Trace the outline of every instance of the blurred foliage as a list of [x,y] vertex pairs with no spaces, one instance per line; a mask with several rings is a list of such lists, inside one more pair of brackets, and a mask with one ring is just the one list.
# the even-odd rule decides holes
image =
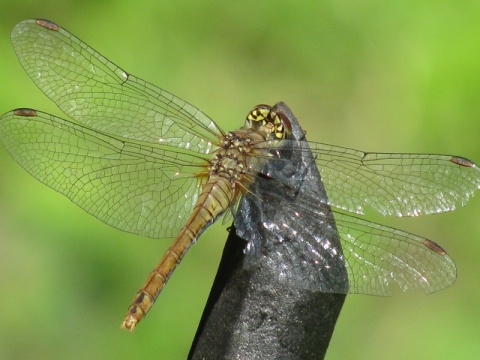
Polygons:
[[[480,96],[480,3],[476,1],[261,1],[222,2],[216,1],[179,1],[173,2],[135,1],[5,1],[0,1],[0,113],[21,106],[41,109],[61,115],[57,107],[38,91],[18,65],[8,36],[15,23],[27,18],[47,18],[63,26],[123,68],[188,100],[211,116],[224,130],[240,127],[247,112],[258,103],[288,102],[311,140],[375,151],[454,153],[480,162]],[[207,231],[181,264],[151,312],[132,335],[119,329],[124,312],[136,290],[167,247],[169,242],[141,238],[112,229],[87,214],[25,173],[1,148],[2,175],[0,179],[0,302],[1,306],[0,349],[1,359],[42,359],[141,358],[181,359],[186,357],[211,286],[226,235],[225,225],[220,224]],[[479,357],[480,297],[478,282],[480,200],[475,197],[467,208],[448,214],[415,219],[374,219],[434,239],[448,249],[458,266],[458,281],[453,287],[430,296],[402,294],[388,299],[354,295],[348,297],[329,350],[327,359],[470,359]]]

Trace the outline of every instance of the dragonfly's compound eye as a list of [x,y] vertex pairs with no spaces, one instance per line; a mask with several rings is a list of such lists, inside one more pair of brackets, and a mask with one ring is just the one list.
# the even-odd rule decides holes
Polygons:
[[288,138],[291,134],[291,126],[290,122],[285,115],[274,110],[270,105],[261,104],[254,107],[254,109],[247,115],[246,122],[246,127],[257,130],[266,131],[273,138],[279,140]]

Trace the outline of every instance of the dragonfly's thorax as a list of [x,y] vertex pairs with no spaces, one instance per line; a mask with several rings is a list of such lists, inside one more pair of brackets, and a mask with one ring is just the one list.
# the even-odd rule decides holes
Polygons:
[[249,130],[241,130],[230,132],[223,136],[220,147],[209,162],[209,175],[218,175],[224,177],[233,182],[241,182],[249,168],[248,161],[249,163],[248,157],[252,155],[252,151],[254,151],[254,146],[257,141],[264,140],[260,134],[252,134],[253,132]]

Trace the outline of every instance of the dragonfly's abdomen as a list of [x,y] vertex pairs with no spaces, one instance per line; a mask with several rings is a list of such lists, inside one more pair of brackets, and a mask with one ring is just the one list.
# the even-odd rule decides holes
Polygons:
[[173,243],[165,253],[158,265],[150,274],[144,285],[137,293],[129,308],[122,327],[132,331],[136,325],[146,314],[163,288],[177,265],[181,260],[186,252],[200,234],[221,215],[228,209],[245,186],[246,179],[245,174],[248,167],[246,156],[250,150],[246,142],[239,145],[239,137],[232,139],[225,138],[224,146],[216,152],[209,163],[208,170],[208,179],[203,187],[193,211],[186,223]]

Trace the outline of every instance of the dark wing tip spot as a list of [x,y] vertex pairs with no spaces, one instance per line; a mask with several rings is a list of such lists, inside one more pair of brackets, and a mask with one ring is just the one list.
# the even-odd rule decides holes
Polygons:
[[37,116],[37,114],[36,110],[28,108],[20,108],[13,110],[14,115],[21,116]]
[[446,251],[439,245],[431,240],[425,239],[423,243],[424,243],[425,246],[436,253],[440,255],[446,255]]
[[452,156],[450,160],[452,162],[458,165],[468,167],[474,167],[475,165],[473,162],[465,158],[456,156]]
[[48,20],[41,19],[37,19],[36,22],[38,25],[53,31],[57,31],[59,30],[59,26],[53,22],[52,22]]

